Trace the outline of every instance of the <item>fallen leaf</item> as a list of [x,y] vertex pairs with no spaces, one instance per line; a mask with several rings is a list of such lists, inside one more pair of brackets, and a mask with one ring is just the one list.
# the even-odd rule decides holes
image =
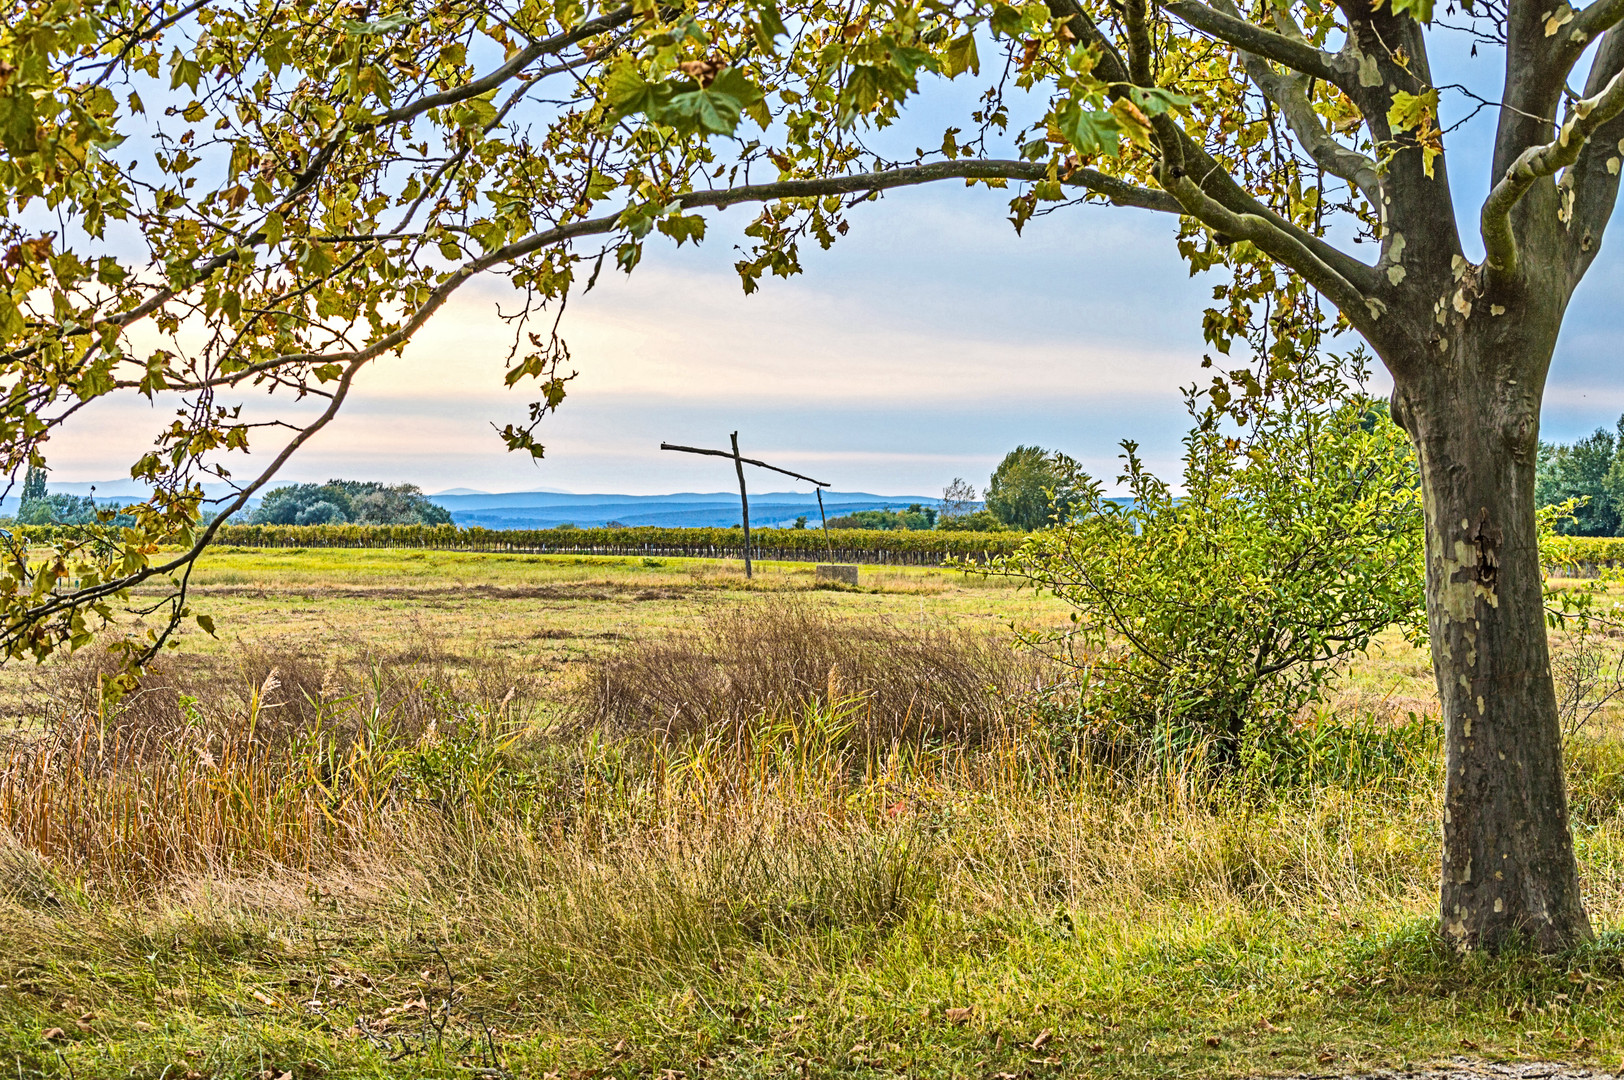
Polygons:
[[1582,1037],[1573,1043],[1573,1050],[1581,1052],[1590,1050],[1594,1045],[1592,1040],[1588,1037]]
[[1221,1042],[1221,1038],[1216,1035],[1207,1035],[1204,1040],[1207,1046],[1212,1047],[1218,1047]]
[[83,1020],[78,1020],[76,1023],[76,1027],[83,1033],[87,1034],[91,1032],[92,1028],[91,1024]]
[[1319,1064],[1328,1064],[1336,1060],[1336,1054],[1326,1051],[1322,1051],[1316,1059]]
[[148,1022],[139,1020],[134,1022],[132,1026],[138,1031],[147,1032],[155,1030],[153,1025]]
[[1468,1039],[1460,1039],[1460,1046],[1468,1050],[1478,1050],[1478,1044]]
[[967,1022],[973,1016],[973,1011],[971,1007],[953,1008],[948,1008],[945,1013],[946,1019],[950,1022],[956,1024],[961,1024]]
[[1039,1050],[1052,1039],[1053,1034],[1051,1029],[1044,1029],[1035,1039],[1032,1045],[1032,1050]]
[[52,1027],[44,1031],[41,1037],[43,1041],[49,1042],[61,1039],[66,1037],[66,1033],[61,1027]]
[[276,1000],[258,990],[254,990],[250,993],[253,999],[265,1006],[274,1008],[279,1006]]

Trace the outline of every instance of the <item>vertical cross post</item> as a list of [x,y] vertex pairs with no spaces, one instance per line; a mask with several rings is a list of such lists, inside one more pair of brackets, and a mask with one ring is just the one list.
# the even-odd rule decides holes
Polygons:
[[747,580],[753,577],[749,518],[746,485],[738,444],[737,431],[731,433],[732,455],[735,464],[740,488],[743,536],[744,540],[744,562]]
[[820,512],[820,518],[822,522],[822,528],[826,544],[826,548],[830,564],[834,562],[832,551],[832,543],[830,540],[826,515],[823,502],[821,495],[821,486],[815,489]]

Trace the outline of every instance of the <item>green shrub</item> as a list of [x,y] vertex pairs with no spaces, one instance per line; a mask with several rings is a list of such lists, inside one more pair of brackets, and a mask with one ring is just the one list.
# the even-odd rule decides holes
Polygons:
[[1196,425],[1186,438],[1182,496],[1146,470],[1132,442],[1125,442],[1127,506],[1105,499],[1096,481],[1083,486],[1082,514],[1030,537],[1017,552],[994,565],[1072,603],[1075,630],[1035,642],[1061,651],[1081,672],[1069,713],[1075,734],[1098,750],[1206,758],[1226,771],[1239,766],[1247,747],[1262,748],[1290,730],[1303,706],[1319,699],[1339,660],[1364,649],[1374,634],[1401,620],[1419,634],[1423,600],[1422,518],[1410,444],[1374,399],[1349,386],[1362,384],[1363,359],[1309,361],[1308,369],[1262,387],[1244,412],[1222,409],[1192,390],[1187,405]]

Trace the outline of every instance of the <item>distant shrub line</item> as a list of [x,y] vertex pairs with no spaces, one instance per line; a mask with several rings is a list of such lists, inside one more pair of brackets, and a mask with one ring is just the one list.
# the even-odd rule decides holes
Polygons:
[[[216,536],[219,544],[249,547],[287,547],[420,548],[495,552],[737,558],[743,555],[743,533],[739,528],[671,528],[649,527],[496,530],[477,527],[403,525],[292,525],[225,525]],[[856,529],[839,531],[833,536],[835,561],[927,565],[953,557],[973,558],[1009,553],[1021,542],[1020,534]],[[765,529],[752,531],[752,551],[762,558],[819,561],[831,557],[820,529]]]

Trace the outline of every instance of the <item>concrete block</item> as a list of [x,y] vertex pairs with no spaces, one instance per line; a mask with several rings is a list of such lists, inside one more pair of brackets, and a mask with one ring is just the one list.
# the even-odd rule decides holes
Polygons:
[[858,566],[851,564],[818,564],[816,568],[816,580],[821,581],[837,582],[853,586],[858,585]]

